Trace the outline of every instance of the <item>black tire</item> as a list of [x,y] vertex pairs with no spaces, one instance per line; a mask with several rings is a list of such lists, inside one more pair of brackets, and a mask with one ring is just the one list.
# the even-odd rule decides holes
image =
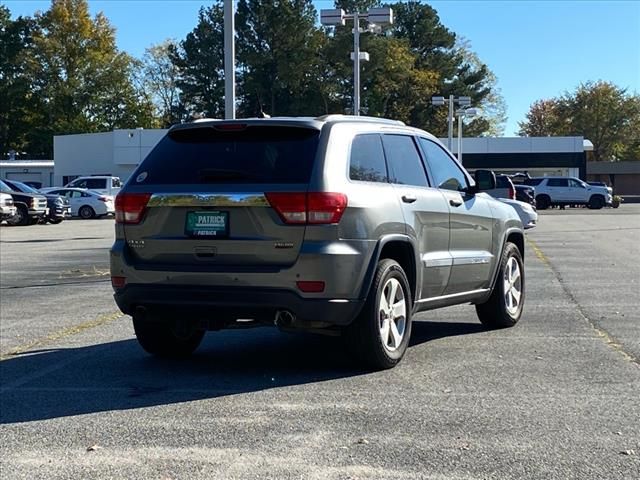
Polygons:
[[28,210],[25,205],[19,204],[16,209],[16,213],[14,216],[7,220],[7,224],[14,226],[24,226],[28,224],[30,218],[28,214]]
[[57,224],[61,223],[64,219],[65,218],[49,218],[48,221],[52,224]]
[[605,202],[604,198],[600,195],[593,195],[590,199],[588,205],[589,209],[601,209],[605,206]]
[[[502,328],[515,326],[522,314],[525,298],[525,273],[521,253],[515,244],[508,242],[505,246],[501,259],[499,271],[493,291],[486,303],[476,305],[476,312],[481,323],[486,326],[492,328]],[[519,282],[520,292],[520,296],[516,306],[512,304],[510,308],[507,304],[507,295],[505,289],[505,282],[513,282],[514,275],[510,276],[508,271],[509,267],[513,265],[512,261],[517,263],[519,274],[519,280],[512,284],[516,287]],[[511,288],[510,291],[512,296],[511,303],[516,298]]]
[[29,225],[33,225],[38,224],[41,220],[40,218],[36,217],[30,217],[27,224]]
[[92,219],[96,216],[95,212],[93,208],[87,205],[83,206],[79,209],[78,214],[82,219]]
[[549,196],[547,195],[538,195],[536,198],[536,208],[540,210],[546,210],[551,204],[551,200]]
[[151,322],[134,314],[133,319],[134,330],[139,343],[145,351],[155,356],[166,358],[185,358],[192,354],[200,344],[205,334],[205,330],[200,330],[187,328],[180,332],[175,323],[165,322]]
[[[412,323],[412,304],[411,290],[405,273],[401,266],[395,261],[390,259],[381,259],[377,266],[375,277],[364,306],[360,314],[346,330],[345,335],[349,348],[362,363],[374,369],[389,369],[398,364],[404,356],[410,340]],[[390,306],[388,312],[381,311],[381,303],[382,295],[390,295],[394,286],[396,290],[393,300],[399,309],[404,298],[404,316],[400,315],[396,319],[391,319],[392,311]],[[387,338],[383,340],[383,326],[387,322]],[[401,340],[396,342],[397,336],[393,333],[395,328],[396,334],[401,334]],[[398,291],[398,286],[402,289],[401,299]]]

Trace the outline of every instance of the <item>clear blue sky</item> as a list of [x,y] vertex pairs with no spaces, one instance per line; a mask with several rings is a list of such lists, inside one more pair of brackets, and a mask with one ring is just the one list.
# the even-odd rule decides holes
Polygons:
[[[531,103],[538,99],[557,96],[585,81],[602,79],[613,82],[632,91],[640,92],[640,1],[475,1],[451,0],[429,2],[439,13],[442,21],[447,27],[470,41],[473,49],[496,75],[508,108],[507,136],[514,135],[518,128],[517,123],[523,119]],[[103,11],[117,30],[117,40],[120,48],[135,56],[141,56],[145,48],[168,38],[182,39],[195,27],[200,6],[212,3],[202,0],[89,0],[92,13]],[[15,15],[32,15],[35,11],[48,9],[50,2],[42,0],[1,0]],[[316,8],[332,8],[333,0],[315,0]]]

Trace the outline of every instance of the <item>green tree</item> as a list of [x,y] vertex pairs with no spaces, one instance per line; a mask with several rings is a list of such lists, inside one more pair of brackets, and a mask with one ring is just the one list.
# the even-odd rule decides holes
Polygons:
[[519,123],[521,136],[555,135],[582,136],[591,141],[594,146],[593,156],[595,161],[640,160],[640,95],[632,94],[610,82],[599,81],[580,84],[574,92],[567,92],[559,98],[535,102],[531,107],[525,121]]
[[[471,51],[467,42],[457,38],[455,33],[451,31],[441,23],[437,13],[431,6],[412,0],[391,5],[394,11],[395,22],[392,29],[393,37],[407,39],[410,48],[416,57],[416,68],[437,74],[438,82],[430,95],[438,94],[447,97],[451,95],[471,97],[472,106],[481,107],[485,111],[482,118],[472,121],[465,131],[470,135],[500,134],[503,130],[505,105],[496,87],[497,81],[495,76],[483,62]],[[411,115],[411,124],[425,129],[438,136],[447,136],[446,109],[432,106],[424,102],[414,108]]]
[[168,49],[170,58],[177,71],[176,85],[180,90],[180,110],[193,117],[202,116],[214,118],[224,118],[224,45],[223,8],[220,0],[208,8],[200,8],[197,25],[178,46],[169,44]]
[[53,135],[60,134],[94,132],[120,128],[147,127],[153,125],[153,113],[152,106],[135,86],[133,80],[136,64],[130,56],[118,50],[115,44],[115,31],[101,12],[93,20],[89,14],[87,0],[52,0],[51,9],[35,17],[39,28],[34,33],[34,55],[29,67],[34,79],[34,94],[38,99],[41,115],[39,128],[34,131],[30,139],[32,151],[51,152]]
[[259,102],[270,115],[299,115],[319,113],[323,101],[318,91],[319,69],[323,39],[321,31],[315,26],[316,12],[311,0],[275,0],[271,2],[265,2],[258,0],[239,0],[237,16],[238,48],[238,60],[241,73],[240,79],[242,91],[240,96],[242,113],[250,115],[254,114]]
[[33,49],[32,32],[35,25],[31,19],[22,17],[12,20],[9,9],[4,6],[0,5],[0,155],[4,156],[11,150],[22,152],[28,148],[27,137],[30,130],[35,127],[33,120],[36,113],[36,100],[32,93],[32,82],[31,77],[25,67]]

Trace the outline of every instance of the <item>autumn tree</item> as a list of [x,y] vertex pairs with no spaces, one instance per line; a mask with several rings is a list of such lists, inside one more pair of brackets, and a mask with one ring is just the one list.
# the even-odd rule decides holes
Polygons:
[[152,108],[135,86],[132,80],[135,64],[130,56],[118,50],[115,44],[115,32],[105,16],[101,13],[91,18],[86,0],[52,0],[51,9],[35,16],[37,27],[33,32],[34,53],[28,66],[33,79],[33,94],[38,100],[39,128],[33,130],[30,139],[30,147],[33,153],[46,152],[52,153],[53,135],[103,131],[118,128],[148,127],[152,125]]
[[597,161],[634,160],[640,159],[640,95],[628,93],[626,89],[617,86],[610,82],[599,81],[581,84],[574,92],[567,92],[559,98],[536,101],[530,108],[525,120],[519,123],[520,129],[519,134],[525,136],[583,136],[594,144],[593,157]]
[[147,48],[142,60],[140,72],[140,78],[142,89],[148,94],[155,107],[155,115],[159,120],[161,127],[166,128],[178,122],[185,116],[184,108],[180,102],[180,90],[178,86],[180,71],[171,58],[171,52],[177,49],[175,41],[167,40],[159,44]]

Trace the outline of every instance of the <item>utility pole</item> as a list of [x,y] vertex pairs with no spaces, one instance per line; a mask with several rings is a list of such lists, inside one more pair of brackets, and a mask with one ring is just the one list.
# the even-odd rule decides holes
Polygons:
[[391,8],[387,7],[381,8],[371,8],[365,13],[355,12],[347,15],[342,9],[325,9],[321,10],[321,24],[325,26],[330,26],[345,25],[346,20],[353,20],[354,24],[354,50],[351,54],[351,58],[354,63],[354,82],[353,105],[353,115],[360,116],[360,60],[369,61],[369,54],[366,52],[360,52],[360,19],[368,20],[370,32],[377,25],[385,25],[393,23],[393,12]]
[[234,0],[224,0],[224,60],[225,82],[225,119],[235,119],[235,32],[234,9]]

